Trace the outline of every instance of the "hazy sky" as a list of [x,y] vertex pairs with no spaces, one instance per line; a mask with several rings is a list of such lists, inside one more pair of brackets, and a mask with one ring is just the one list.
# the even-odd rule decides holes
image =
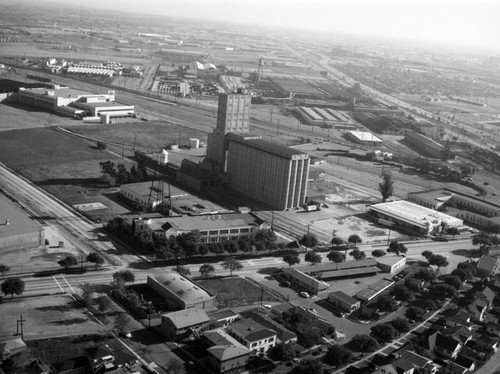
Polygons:
[[500,49],[498,40],[500,36],[500,0],[321,0],[136,0],[64,0],[66,4],[73,2],[93,6],[176,16],[236,21],[293,26],[323,30],[425,41],[446,42],[470,46]]

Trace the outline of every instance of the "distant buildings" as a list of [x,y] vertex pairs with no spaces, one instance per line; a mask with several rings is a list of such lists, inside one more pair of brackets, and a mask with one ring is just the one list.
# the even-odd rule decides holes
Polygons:
[[307,124],[313,126],[330,127],[335,127],[341,125],[346,125],[352,122],[350,118],[339,112],[335,110],[329,108],[309,107],[297,107],[296,111],[304,120]]
[[129,116],[134,114],[134,106],[115,103],[115,91],[110,91],[106,94],[94,94],[57,85],[53,85],[52,88],[34,88],[30,89],[22,88],[19,89],[19,102],[23,104],[36,107],[70,117],[95,117],[99,116],[118,117]]
[[445,159],[454,158],[453,153],[446,149],[445,146],[426,136],[412,131],[406,132],[405,140],[406,144],[411,148],[424,156],[434,158]]

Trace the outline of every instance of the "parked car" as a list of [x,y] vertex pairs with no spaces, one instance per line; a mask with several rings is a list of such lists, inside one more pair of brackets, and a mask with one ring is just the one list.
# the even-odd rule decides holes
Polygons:
[[310,298],[310,295],[306,292],[303,291],[299,293],[300,296],[306,298]]
[[273,307],[269,304],[265,304],[261,306],[265,309],[270,309]]

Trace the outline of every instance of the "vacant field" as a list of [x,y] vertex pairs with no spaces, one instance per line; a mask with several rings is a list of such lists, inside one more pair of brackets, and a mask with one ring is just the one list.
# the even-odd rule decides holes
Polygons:
[[207,137],[206,132],[196,130],[161,121],[151,121],[147,122],[141,121],[142,122],[113,124],[102,126],[83,126],[71,127],[70,131],[82,135],[96,139],[113,142],[119,145],[123,145],[128,149],[132,150],[134,146],[138,149],[145,151],[153,151],[157,152],[160,148],[164,148],[171,144],[179,144],[179,138],[181,144],[187,144],[189,138],[197,138],[206,143]]
[[[74,120],[67,117],[59,116],[53,113],[49,113],[36,108],[31,108],[18,105],[10,105],[0,104],[0,131],[9,130],[53,126],[61,126],[69,124]],[[18,80],[15,76],[6,75],[5,77],[9,79]]]
[[0,320],[0,337],[16,335],[16,320],[19,319],[21,314],[26,321],[24,323],[24,334],[25,340],[30,340],[73,335],[98,333],[103,331],[105,328],[96,322],[87,314],[85,309],[72,298],[67,295],[59,295],[55,296],[48,296],[36,298],[7,298],[2,305],[2,317]]
[[242,278],[224,278],[222,279],[214,279],[196,280],[200,285],[216,295],[216,302],[219,307],[226,307],[248,305],[254,304],[261,301],[261,295],[264,301],[277,301],[277,299],[265,292],[262,294],[262,289]]

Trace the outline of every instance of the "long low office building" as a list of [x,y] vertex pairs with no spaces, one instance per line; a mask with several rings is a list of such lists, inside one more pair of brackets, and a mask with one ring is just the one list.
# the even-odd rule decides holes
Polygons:
[[138,236],[144,233],[150,237],[154,237],[159,240],[171,240],[184,233],[199,231],[200,235],[200,243],[213,243],[229,241],[248,240],[254,239],[257,232],[263,229],[267,229],[271,226],[266,222],[251,214],[234,213],[234,214],[209,215],[157,218],[143,218],[134,219],[133,224],[134,235]]
[[423,235],[435,234],[452,227],[459,228],[463,227],[463,220],[448,215],[407,201],[397,201],[375,204],[368,207],[368,214],[374,218],[380,224],[392,228],[396,228]]

